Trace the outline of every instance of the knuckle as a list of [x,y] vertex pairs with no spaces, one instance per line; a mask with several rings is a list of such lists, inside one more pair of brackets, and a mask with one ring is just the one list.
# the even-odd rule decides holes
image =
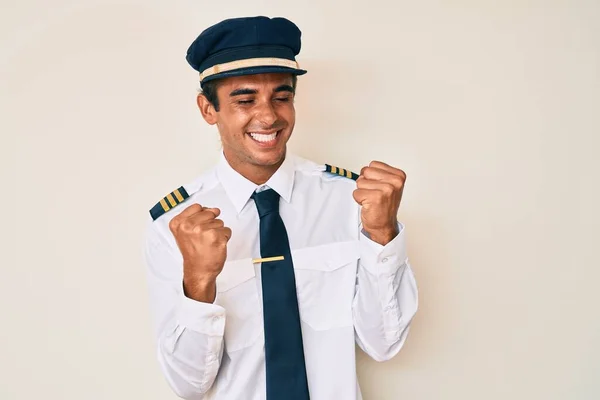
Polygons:
[[205,237],[208,241],[213,242],[213,243],[218,241],[219,236],[216,230],[214,229],[210,229],[206,231],[205,230],[204,235]]
[[191,224],[186,220],[185,220],[178,224],[179,231],[186,231],[190,230],[191,226]]

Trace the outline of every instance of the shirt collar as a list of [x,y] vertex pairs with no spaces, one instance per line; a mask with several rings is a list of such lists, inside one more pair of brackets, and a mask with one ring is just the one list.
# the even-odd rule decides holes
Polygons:
[[[251,196],[256,189],[264,185],[257,185],[245,178],[231,167],[222,152],[216,168],[217,177],[238,214],[240,213]],[[290,203],[293,188],[295,169],[294,156],[287,153],[284,162],[265,184],[277,192],[284,201]]]

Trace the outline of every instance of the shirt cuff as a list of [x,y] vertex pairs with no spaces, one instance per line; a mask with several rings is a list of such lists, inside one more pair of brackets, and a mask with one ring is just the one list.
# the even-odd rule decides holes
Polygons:
[[377,276],[394,274],[400,267],[406,263],[407,257],[407,253],[405,239],[405,233],[403,224],[398,223],[398,233],[394,239],[384,246],[373,241],[361,230],[359,242],[360,242],[361,265],[365,267],[367,271]]
[[223,336],[225,325],[225,309],[217,304],[200,302],[189,298],[184,295],[182,290],[180,306],[178,314],[178,321],[180,325],[197,332],[211,336]]

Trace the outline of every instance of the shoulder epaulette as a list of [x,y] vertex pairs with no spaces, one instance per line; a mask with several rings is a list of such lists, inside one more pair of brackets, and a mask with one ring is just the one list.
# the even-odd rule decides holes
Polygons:
[[326,164],[325,165],[325,172],[331,173],[334,174],[354,180],[357,180],[359,177],[359,175],[349,170],[347,170]]
[[154,221],[168,211],[186,200],[190,196],[183,186],[170,193],[159,201],[156,205],[149,210],[151,216]]

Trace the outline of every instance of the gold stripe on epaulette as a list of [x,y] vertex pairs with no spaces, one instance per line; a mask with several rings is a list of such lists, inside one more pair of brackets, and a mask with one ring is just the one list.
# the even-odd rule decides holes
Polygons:
[[346,173],[346,177],[348,178],[352,178],[352,172],[349,170],[347,170]]
[[169,193],[166,197],[169,202],[172,208],[173,207],[177,205],[177,203],[173,197],[172,194]]
[[337,174],[337,167],[333,166],[331,166],[331,173]]
[[164,211],[167,212],[170,208],[167,204],[164,198],[160,200],[160,203]]
[[181,194],[177,188],[174,192],[173,192],[176,198],[179,202],[183,202],[183,200],[184,200],[182,195]]

